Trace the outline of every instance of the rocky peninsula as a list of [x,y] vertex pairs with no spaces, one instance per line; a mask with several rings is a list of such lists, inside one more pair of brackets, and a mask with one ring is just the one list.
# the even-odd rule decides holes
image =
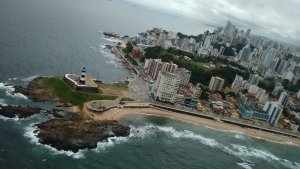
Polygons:
[[46,92],[44,88],[42,86],[42,81],[45,79],[47,79],[47,77],[37,77],[30,81],[28,85],[26,87],[20,86],[15,86],[15,93],[21,93],[25,95],[32,100],[36,102],[41,102],[50,101],[57,102],[61,102],[63,101],[59,98],[49,94],[49,92]]
[[[96,148],[99,141],[107,141],[109,137],[120,136],[127,137],[130,133],[130,127],[118,123],[118,121],[110,120],[93,120],[84,118],[82,115],[81,105],[90,100],[109,99],[113,100],[118,96],[111,96],[81,91],[79,92],[73,89],[66,83],[65,83],[61,77],[38,77],[29,82],[29,83],[26,87],[20,86],[15,86],[15,93],[22,93],[35,102],[46,102],[46,101],[59,103],[56,107],[49,111],[44,111],[44,113],[54,114],[53,116],[60,119],[54,119],[35,125],[39,128],[34,132],[36,133],[40,143],[52,146],[58,150],[61,150],[77,152],[81,149],[89,148],[88,149]],[[0,106],[0,115],[11,118],[17,117],[21,118],[25,118],[37,113],[42,112],[42,109],[38,108],[17,106]],[[66,112],[66,110],[70,110],[70,112]]]
[[108,120],[104,121],[99,121],[95,120],[91,121],[83,120],[78,121],[62,120],[51,120],[40,124],[37,124],[37,126],[40,130],[37,135],[39,139],[40,143],[49,145],[59,150],[63,150],[77,152],[81,149],[90,148],[88,149],[96,148],[99,141],[107,141],[108,137],[121,136],[128,136],[130,133],[130,127],[122,125],[115,121]]

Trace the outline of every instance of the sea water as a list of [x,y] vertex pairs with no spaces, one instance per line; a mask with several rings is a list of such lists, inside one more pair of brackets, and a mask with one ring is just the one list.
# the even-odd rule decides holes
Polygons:
[[[26,85],[33,78],[40,75],[46,76],[61,75],[68,73],[80,73],[82,67],[87,67],[87,74],[94,78],[107,82],[113,82],[126,79],[131,73],[121,68],[116,57],[102,46],[106,44],[115,44],[114,40],[105,38],[100,32],[107,31],[112,31],[123,35],[127,34],[132,36],[153,27],[160,27],[164,29],[194,34],[198,34],[212,27],[181,17],[176,17],[162,12],[131,4],[125,1],[79,0],[1,0],[0,8],[0,105],[29,105],[49,110],[54,107],[53,103],[35,103],[22,94],[14,93],[14,85]],[[300,148],[294,145],[273,143],[262,139],[249,137],[239,132],[217,131],[204,126],[185,123],[172,119],[142,115],[128,116],[120,121],[130,126],[131,132],[130,137],[123,137],[109,138],[107,142],[99,142],[96,149],[89,150],[85,149],[75,153],[68,151],[58,151],[50,146],[40,144],[36,135],[36,124],[46,121],[55,117],[41,113],[25,119],[0,117],[0,169],[48,169],[67,168],[73,169],[102,168],[200,168],[215,169],[230,168],[234,169],[269,168],[281,169],[286,168],[300,168]]]

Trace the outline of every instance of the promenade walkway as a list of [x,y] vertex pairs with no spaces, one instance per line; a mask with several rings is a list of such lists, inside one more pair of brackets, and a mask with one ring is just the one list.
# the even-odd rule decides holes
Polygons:
[[213,120],[216,120],[240,126],[264,131],[282,135],[286,136],[300,139],[300,137],[298,134],[290,132],[279,130],[277,128],[273,127],[257,126],[259,125],[250,124],[239,121],[229,117],[221,116],[210,114],[203,113],[199,112],[188,111],[181,109],[176,108],[158,104],[152,103],[149,104],[149,105],[160,108],[178,112],[181,113],[194,116],[205,118]]

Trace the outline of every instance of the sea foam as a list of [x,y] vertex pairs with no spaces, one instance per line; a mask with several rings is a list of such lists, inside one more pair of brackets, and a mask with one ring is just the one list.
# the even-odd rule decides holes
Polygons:
[[238,165],[245,169],[252,169],[251,165],[245,162],[241,162],[243,163],[237,163],[237,165]]
[[[279,163],[285,167],[293,169],[300,169],[300,164],[295,162],[289,161],[290,160],[280,158],[267,151],[244,146],[235,144],[231,144],[228,146],[221,143],[211,138],[207,138],[199,134],[196,134],[188,130],[184,130],[180,131],[172,127],[159,126],[151,125],[146,126],[138,127],[131,126],[131,131],[130,138],[139,138],[143,139],[145,136],[154,134],[157,132],[164,132],[167,136],[175,138],[183,138],[195,140],[199,141],[201,144],[206,145],[210,147],[217,148],[224,152],[237,157],[244,161],[241,163],[236,163],[240,166],[246,169],[250,169],[256,164],[250,160],[253,158],[261,159],[271,163],[275,161]],[[242,135],[238,134],[239,140]]]
[[130,139],[127,137],[111,137],[107,139],[107,141],[98,142],[97,145],[98,146],[94,149],[93,150],[93,151],[98,152],[103,152],[107,150],[107,148],[113,147],[114,145],[122,143],[127,141]]
[[5,83],[0,83],[0,90],[5,90],[6,95],[17,99],[28,99],[26,96],[20,93],[15,93],[15,88],[12,86]]
[[197,134],[194,133],[188,130],[179,131],[172,127],[160,126],[149,125],[147,126],[136,128],[132,126],[131,127],[131,133],[129,137],[132,137],[143,138],[147,135],[149,134],[152,135],[156,132],[164,132],[167,136],[175,138],[184,138],[196,140],[200,141],[202,144],[207,145],[213,147],[217,146],[220,144],[215,140],[210,138],[206,138],[201,135]]
[[55,154],[63,154],[71,157],[76,159],[83,158],[84,158],[84,152],[88,150],[85,150],[87,149],[81,150],[75,153],[71,151],[66,151],[62,150],[60,151],[48,145],[41,144],[39,141],[39,138],[37,136],[39,132],[38,127],[37,128],[36,123],[32,123],[27,127],[26,126],[25,131],[24,136],[28,138],[32,144],[37,144],[35,145],[41,146],[49,150]]
[[16,122],[20,120],[21,119],[17,116],[16,116],[12,118],[10,118],[0,115],[0,119],[4,121],[15,121]]
[[[37,126],[35,125],[38,123],[31,123],[27,128],[26,126],[25,131],[24,136],[29,139],[29,141],[33,144],[43,147],[51,151],[53,154],[57,155],[61,154],[69,156],[75,159],[85,158],[85,153],[89,150],[87,149],[82,149],[75,153],[71,151],[59,150],[49,145],[42,144],[39,142],[39,138],[37,136],[39,132],[39,130]],[[128,141],[128,137],[111,137],[106,141],[99,142],[98,141],[97,146],[93,151],[98,152],[102,152],[104,151],[108,149],[106,148],[112,147],[116,144],[120,144],[120,143]]]
[[31,75],[33,76],[26,77],[22,79],[20,80],[24,82],[29,82],[38,77],[40,76],[37,75]]

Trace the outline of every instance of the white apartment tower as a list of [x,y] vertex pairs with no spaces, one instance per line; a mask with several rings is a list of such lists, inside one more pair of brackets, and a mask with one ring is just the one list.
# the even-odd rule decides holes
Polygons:
[[237,94],[240,90],[242,86],[243,78],[243,77],[236,74],[235,79],[232,84],[231,87],[233,91],[233,92]]
[[215,77],[213,76],[210,81],[209,85],[209,89],[211,92],[220,91],[222,90],[224,83],[225,82],[224,79],[223,79],[219,77]]
[[282,104],[284,106],[286,106],[288,104],[289,98],[289,97],[286,91],[283,91],[280,96],[278,102]]
[[177,75],[178,73],[180,77],[180,84],[183,85],[188,85],[188,84],[190,80],[191,75],[191,71],[188,70],[184,68],[178,68],[176,71]]
[[154,96],[156,100],[159,100],[167,102],[174,103],[175,101],[175,97],[177,93],[178,88],[180,83],[180,77],[178,74],[172,73],[165,71],[161,70],[163,71],[160,71],[155,85]]
[[269,122],[273,125],[277,125],[279,119],[282,113],[283,109],[282,105],[278,102],[273,102],[267,101],[264,106],[263,110],[269,115],[269,117],[267,121]]

